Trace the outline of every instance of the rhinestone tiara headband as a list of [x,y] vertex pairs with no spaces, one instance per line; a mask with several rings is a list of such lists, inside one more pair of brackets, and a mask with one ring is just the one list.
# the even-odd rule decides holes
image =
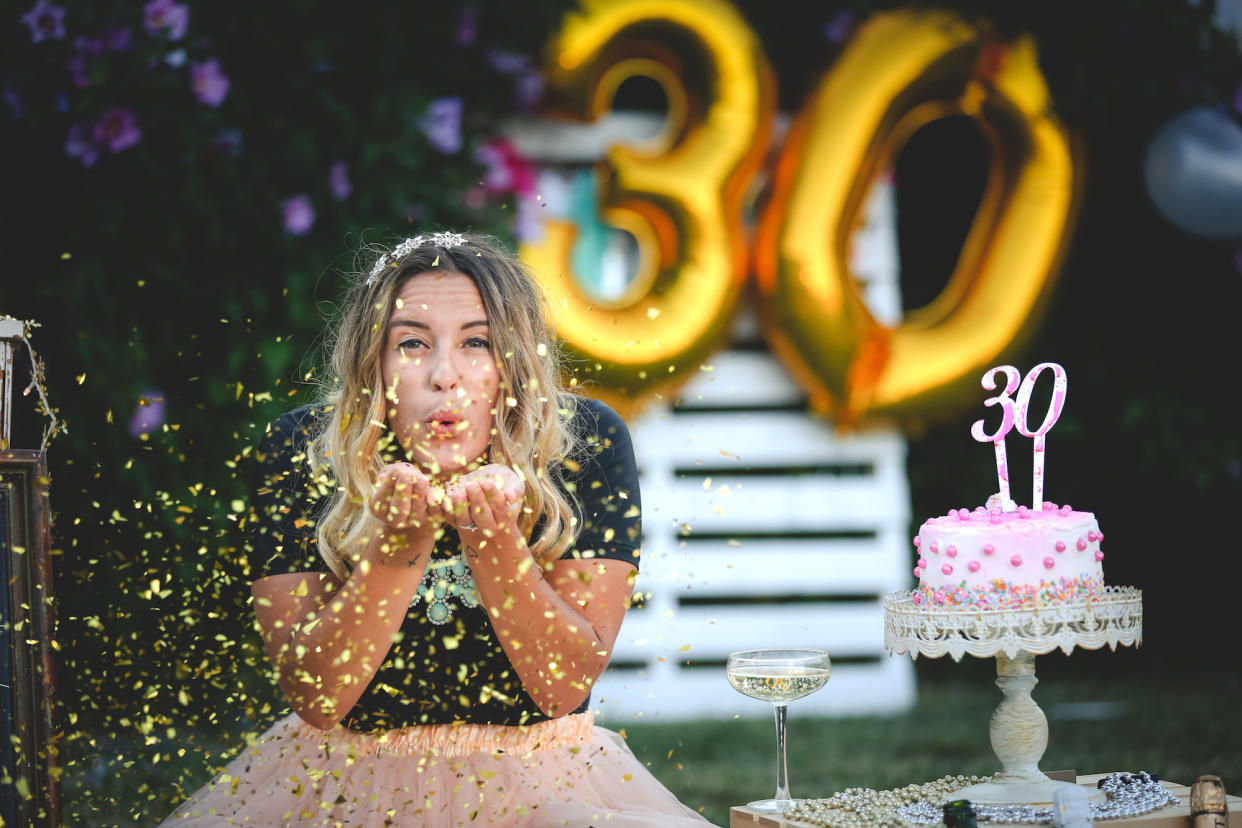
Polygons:
[[467,240],[462,234],[454,232],[440,232],[429,235],[420,235],[406,239],[395,247],[390,253],[383,254],[377,261],[373,267],[366,282],[368,286],[375,282],[386,267],[391,262],[396,262],[414,250],[425,245],[443,248],[453,248],[465,244]]

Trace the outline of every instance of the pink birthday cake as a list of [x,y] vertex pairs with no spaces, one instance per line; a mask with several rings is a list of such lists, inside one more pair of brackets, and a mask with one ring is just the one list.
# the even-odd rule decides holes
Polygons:
[[[977,442],[993,444],[1000,490],[985,506],[952,510],[944,516],[927,519],[914,539],[918,559],[914,572],[919,581],[911,599],[924,606],[993,609],[1051,606],[1069,601],[1089,600],[1104,593],[1102,535],[1094,514],[1051,503],[1043,497],[1047,434],[1060,415],[1066,399],[1068,382],[1063,366],[1048,362],[1034,366],[1024,377],[1011,365],[994,366],[981,379],[982,388],[1001,392],[985,401],[985,406],[998,406],[1003,418],[994,432],[989,434],[982,419],[972,424],[971,435]],[[1032,503],[1043,505],[1038,510],[1016,505],[1010,496],[1006,436],[1012,429],[1033,440]],[[1031,395],[1041,372],[1051,371],[1054,391],[1041,424],[1034,428],[1028,419]]]
[[995,497],[987,505],[970,510],[963,508],[925,521],[913,541],[919,558],[913,574],[920,579],[912,599],[927,606],[1008,608],[1049,605],[1077,599],[1088,599],[1104,590],[1102,536],[1094,514],[1046,502],[1038,512],[1019,505],[1015,511],[1001,511]]

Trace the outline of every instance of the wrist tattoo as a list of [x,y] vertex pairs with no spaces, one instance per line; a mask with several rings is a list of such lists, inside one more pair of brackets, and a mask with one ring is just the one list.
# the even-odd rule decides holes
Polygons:
[[469,558],[473,559],[477,559],[479,554],[478,550],[472,545],[466,545],[465,550]]

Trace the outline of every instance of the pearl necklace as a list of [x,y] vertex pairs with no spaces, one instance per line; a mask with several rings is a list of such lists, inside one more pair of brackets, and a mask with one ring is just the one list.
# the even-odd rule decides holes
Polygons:
[[[941,823],[943,806],[954,792],[973,784],[989,781],[991,777],[944,776],[932,782],[879,792],[869,788],[849,788],[828,798],[801,800],[783,814],[786,818],[833,828],[907,828]],[[1129,818],[1178,804],[1179,799],[1161,785],[1157,776],[1140,771],[1136,774],[1114,773],[1099,781],[1098,786],[1109,797],[1105,803],[1090,805],[1093,821]],[[977,821],[1001,824],[1049,824],[1052,820],[1052,809],[1023,805],[979,805],[974,806]]]
[[808,799],[799,801],[784,813],[787,818],[835,828],[908,828],[909,823],[897,815],[900,807],[922,802],[935,803],[939,808],[953,792],[977,783],[988,781],[991,777],[956,775],[921,784],[912,784],[892,790],[879,791],[869,788],[849,788],[825,799]]

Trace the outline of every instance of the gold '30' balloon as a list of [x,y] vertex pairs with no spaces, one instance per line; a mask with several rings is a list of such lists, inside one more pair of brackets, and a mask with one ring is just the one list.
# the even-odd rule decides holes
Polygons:
[[[1076,151],[1049,111],[1049,98],[1030,39],[1006,46],[945,14],[898,12],[873,17],[859,30],[794,124],[778,165],[772,199],[760,225],[755,262],[765,303],[765,327],[773,348],[812,394],[812,403],[847,423],[862,416],[919,420],[974,391],[980,373],[1001,358],[1035,322],[1062,257],[1081,187]],[[941,296],[894,327],[883,326],[871,315],[849,270],[847,250],[872,182],[919,127],[935,119],[963,114],[972,118],[991,147],[986,189],[954,271]]]
[[610,109],[616,89],[631,76],[647,76],[663,87],[670,111],[661,135],[646,147],[613,147],[598,169],[601,221],[629,231],[638,242],[641,267],[623,296],[609,303],[589,296],[572,272],[570,252],[576,234],[572,222],[548,220],[543,242],[523,244],[519,253],[540,277],[549,298],[557,331],[573,355],[586,360],[602,388],[591,391],[628,410],[658,390],[687,380],[725,333],[746,274],[748,257],[741,222],[741,200],[765,149],[774,108],[770,73],[756,38],[734,8],[721,0],[588,0],[581,11],[570,15],[549,48],[548,98],[568,114],[593,121]]

